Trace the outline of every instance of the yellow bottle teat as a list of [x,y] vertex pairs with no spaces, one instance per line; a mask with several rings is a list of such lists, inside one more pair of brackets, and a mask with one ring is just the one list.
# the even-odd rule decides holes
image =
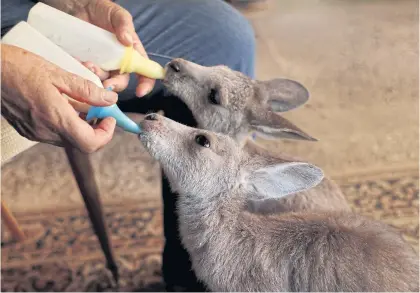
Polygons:
[[144,57],[137,51],[131,46],[126,48],[124,55],[121,61],[120,72],[121,74],[126,73],[136,73],[143,76],[154,79],[163,79],[165,74],[164,69],[161,65],[156,62]]

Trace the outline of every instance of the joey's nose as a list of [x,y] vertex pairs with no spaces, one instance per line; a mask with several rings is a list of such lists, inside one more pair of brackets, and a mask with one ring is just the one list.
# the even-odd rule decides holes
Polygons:
[[181,68],[179,61],[175,60],[173,60],[169,63],[169,67],[175,72],[180,72]]
[[158,115],[154,113],[150,114],[149,114],[145,116],[145,120],[154,120],[154,121],[158,120]]

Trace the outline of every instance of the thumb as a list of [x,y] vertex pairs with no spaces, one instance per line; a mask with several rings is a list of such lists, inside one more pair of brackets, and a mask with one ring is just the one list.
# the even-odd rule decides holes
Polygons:
[[106,118],[97,125],[94,128],[77,116],[69,121],[69,126],[66,130],[65,134],[65,138],[75,146],[84,152],[91,153],[96,151],[104,146],[111,141],[115,129],[116,123],[115,119],[111,117]]
[[68,74],[54,80],[54,85],[60,92],[65,94],[70,97],[80,102],[95,106],[109,106],[115,104],[119,98],[115,92],[106,90],[98,86],[92,82],[74,74],[68,73]]

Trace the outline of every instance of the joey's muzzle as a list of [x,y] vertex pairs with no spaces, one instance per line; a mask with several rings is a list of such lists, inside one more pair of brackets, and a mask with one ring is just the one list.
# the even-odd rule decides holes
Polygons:
[[153,121],[157,121],[158,119],[158,115],[154,113],[152,113],[147,115],[146,115],[144,119],[146,120]]

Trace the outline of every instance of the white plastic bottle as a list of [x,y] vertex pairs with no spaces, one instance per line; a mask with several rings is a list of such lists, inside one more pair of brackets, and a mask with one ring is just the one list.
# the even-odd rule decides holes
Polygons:
[[129,73],[134,72],[150,78],[159,79],[163,78],[164,74],[163,68],[157,63],[144,57],[131,47],[125,47],[119,42],[114,34],[70,15],[43,3],[39,2],[30,10],[27,22],[34,28],[68,53],[82,61],[90,61],[105,70],[115,70],[120,69],[121,73]]
[[[103,85],[98,77],[79,62],[32,27],[26,22],[22,21],[13,27],[2,39],[2,43],[19,47],[35,54],[43,58],[67,71],[82,77],[93,82],[99,87],[103,88]],[[74,107],[80,112],[88,113],[89,105],[78,102],[66,96]]]
[[[67,71],[80,76],[93,82],[99,87],[103,87],[101,82],[98,77],[72,57],[45,37],[31,27],[25,22],[22,21],[14,26],[2,39],[2,44],[12,45],[26,50],[38,55],[60,67]],[[8,161],[16,155],[36,144],[35,141],[29,140],[19,134],[8,122],[4,117],[1,117],[1,160],[3,164]],[[79,112],[87,113],[89,109],[89,105],[75,101],[63,94],[68,98],[73,107],[77,108]]]
[[[70,55],[32,27],[27,23],[22,21],[13,27],[2,39],[2,43],[15,46],[24,49],[37,55],[69,72],[77,75],[93,82],[99,87],[104,88],[98,77]],[[115,117],[117,125],[127,131],[138,134],[141,131],[138,125],[129,118],[120,110],[116,104],[106,107],[96,107],[83,103],[79,102],[64,94],[63,95],[68,99],[70,104],[74,107],[77,112],[86,113],[88,117],[95,118]]]

